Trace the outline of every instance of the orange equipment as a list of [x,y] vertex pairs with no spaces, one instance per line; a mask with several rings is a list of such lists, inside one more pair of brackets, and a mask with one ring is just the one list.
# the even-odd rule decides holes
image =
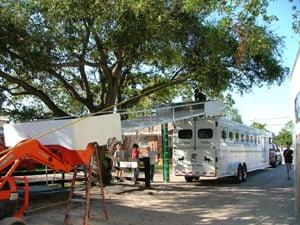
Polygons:
[[[4,173],[4,176],[0,177],[0,224],[17,225],[25,224],[21,219],[24,212],[28,206],[29,202],[29,190],[28,179],[25,177],[20,178],[16,177],[12,177],[13,172],[14,172],[23,160],[30,159],[38,163],[45,165],[57,172],[71,172],[75,166],[86,165],[90,163],[95,148],[93,144],[88,144],[86,150],[71,150],[59,145],[44,145],[35,139],[29,139],[21,142],[8,151],[1,152],[0,165],[0,173]],[[24,193],[23,202],[21,207],[17,210],[18,189],[23,189]],[[16,182],[21,180],[25,185],[19,188],[16,183]]]

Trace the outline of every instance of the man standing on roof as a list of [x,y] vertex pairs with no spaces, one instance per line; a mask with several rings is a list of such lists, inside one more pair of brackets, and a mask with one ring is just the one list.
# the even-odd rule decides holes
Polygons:
[[206,95],[201,92],[203,91],[198,88],[195,88],[194,93],[194,95],[195,101],[200,102],[205,102],[206,100]]

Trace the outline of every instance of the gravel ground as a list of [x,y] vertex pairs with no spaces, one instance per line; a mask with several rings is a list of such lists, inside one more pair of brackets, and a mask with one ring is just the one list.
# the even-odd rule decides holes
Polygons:
[[[266,225],[300,225],[300,218],[297,219],[294,215],[294,205],[293,180],[286,180],[285,166],[283,165],[276,168],[270,168],[258,171],[249,175],[247,182],[239,184],[233,184],[231,179],[209,180],[201,180],[200,182],[186,183],[182,177],[175,177],[171,176],[171,182],[166,184],[162,182],[162,175],[157,173],[151,189],[144,189],[141,185],[135,186],[129,181],[123,182],[105,188],[105,194],[109,216],[109,220],[105,222],[103,209],[97,195],[92,196],[90,219],[90,225],[102,224],[107,225],[152,225],[156,224],[163,225],[245,225],[259,224]],[[24,219],[28,224],[37,225],[58,225],[63,224],[66,193],[57,193],[40,198],[34,197],[31,203],[31,207]],[[73,211],[76,215],[73,216],[70,224],[82,224],[81,216],[83,211],[82,205],[76,205]],[[93,193],[96,194],[97,190],[93,188]]]

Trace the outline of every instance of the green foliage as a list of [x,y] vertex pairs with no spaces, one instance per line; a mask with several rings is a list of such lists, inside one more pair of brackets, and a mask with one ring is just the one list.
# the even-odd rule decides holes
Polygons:
[[239,112],[238,109],[234,108],[234,105],[235,103],[230,94],[227,94],[225,98],[216,98],[223,101],[225,105],[225,110],[223,116],[225,116],[236,122],[241,123],[243,123],[242,118],[242,117]]
[[267,124],[263,124],[258,122],[254,122],[249,126],[251,127],[259,129],[264,131],[268,131],[266,128]]
[[[219,1],[215,0],[208,1],[196,0],[167,1],[127,0],[115,1],[89,0],[85,1],[63,0],[6,0],[0,2],[0,95],[1,112],[10,114],[19,110],[19,104],[26,105],[24,119],[29,117],[36,118],[48,116],[63,116],[88,113],[111,109],[115,102],[122,103],[117,108],[129,108],[140,105],[170,102],[179,97],[185,100],[192,98],[190,82],[197,82],[208,96],[218,96],[225,91],[238,91],[242,93],[249,90],[253,85],[280,83],[285,79],[288,70],[281,65],[281,38],[267,28],[274,18],[267,14],[268,1],[264,0]],[[33,104],[27,105],[23,103],[29,100]]]
[[292,16],[293,17],[293,21],[292,26],[293,30],[297,33],[300,33],[300,0],[288,0],[291,2],[294,13]]
[[289,121],[282,129],[279,133],[275,138],[275,143],[282,147],[284,147],[292,145],[292,139],[293,125],[292,121]]

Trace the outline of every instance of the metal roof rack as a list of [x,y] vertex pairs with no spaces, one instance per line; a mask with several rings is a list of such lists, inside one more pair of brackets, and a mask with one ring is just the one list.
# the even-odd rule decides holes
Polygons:
[[207,102],[178,103],[163,107],[157,108],[148,109],[136,111],[131,111],[121,112],[120,114],[123,119],[121,123],[122,125],[122,132],[129,132],[142,129],[153,126],[177,121],[186,119],[200,116],[205,117],[210,117],[220,115],[224,110],[224,103],[217,101],[209,101]]

